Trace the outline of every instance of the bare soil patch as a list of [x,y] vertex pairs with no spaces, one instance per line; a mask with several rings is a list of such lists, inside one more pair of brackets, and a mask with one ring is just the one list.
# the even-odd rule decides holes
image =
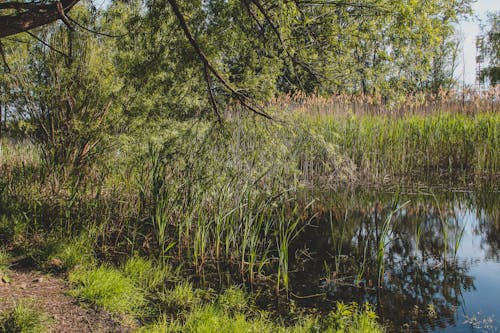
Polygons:
[[123,319],[116,315],[113,315],[105,311],[82,306],[73,298],[67,295],[68,283],[61,278],[44,274],[39,272],[17,270],[9,273],[10,280],[8,283],[0,280],[0,311],[4,311],[10,309],[18,302],[22,300],[31,300],[32,304],[50,318],[51,322],[49,330],[53,332],[126,332],[131,332],[132,330],[129,326],[123,325]]

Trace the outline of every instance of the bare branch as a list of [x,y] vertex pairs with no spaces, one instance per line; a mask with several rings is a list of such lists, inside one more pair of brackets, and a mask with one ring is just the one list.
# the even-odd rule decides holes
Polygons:
[[234,98],[236,98],[240,103],[242,105],[250,110],[255,113],[268,119],[272,119],[270,115],[258,109],[250,104],[247,97],[245,95],[238,91],[227,81],[222,76],[213,66],[199,45],[194,38],[180,9],[176,0],[168,0],[168,1],[172,8],[177,19],[178,19],[182,29],[189,42],[194,49],[200,59],[209,72],[229,91],[230,91]]
[[297,1],[293,1],[299,6],[322,6],[331,5],[339,7],[350,7],[364,9],[374,9],[386,11],[390,11],[388,9],[376,4],[370,3],[361,3],[342,1],[311,1],[303,0],[305,1],[295,0]]
[[213,93],[213,89],[212,88],[210,74],[206,64],[204,66],[204,72],[205,80],[207,84],[207,88],[209,99],[216,114],[218,119],[219,123],[222,123],[222,119],[218,108],[217,102]]
[[83,30],[84,30],[90,33],[107,37],[114,38],[119,38],[123,37],[127,35],[127,33],[126,33],[119,35],[114,35],[106,33],[99,31],[94,30],[84,26],[80,23],[74,19],[70,16],[66,14],[66,17],[74,24]]
[[64,9],[62,5],[61,1],[57,1],[56,5],[57,7],[58,12],[60,16],[60,18],[71,31],[75,31],[73,27],[66,16]]
[[51,50],[67,58],[69,58],[69,55],[55,48],[45,41],[29,31],[25,31],[28,35],[35,39]]

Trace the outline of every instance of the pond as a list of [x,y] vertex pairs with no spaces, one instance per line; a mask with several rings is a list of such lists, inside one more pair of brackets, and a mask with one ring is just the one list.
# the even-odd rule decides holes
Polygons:
[[496,192],[455,192],[439,193],[420,191],[402,194],[374,192],[348,194],[321,194],[329,198],[318,210],[317,216],[295,241],[293,264],[291,269],[292,295],[300,305],[329,309],[338,301],[363,303],[368,302],[374,305],[381,320],[394,332],[500,332],[500,194]]

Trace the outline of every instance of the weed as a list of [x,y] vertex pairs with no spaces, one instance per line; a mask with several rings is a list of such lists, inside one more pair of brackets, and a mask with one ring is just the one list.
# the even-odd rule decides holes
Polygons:
[[201,304],[202,300],[202,291],[198,289],[194,289],[191,283],[187,282],[182,282],[177,285],[171,290],[167,290],[160,295],[160,301],[165,310],[168,310],[169,312],[178,313],[184,312],[197,306]]
[[381,287],[385,269],[385,257],[386,247],[390,241],[390,234],[393,227],[392,223],[394,215],[399,211],[403,209],[409,202],[409,200],[401,205],[394,204],[395,208],[388,214],[385,220],[380,233],[378,236],[377,253],[378,280],[378,286]]
[[236,286],[232,286],[224,291],[225,292],[218,296],[217,303],[219,307],[223,310],[228,313],[243,313],[247,312],[250,308],[251,304],[251,300],[249,296],[241,288]]
[[339,302],[336,311],[322,319],[301,316],[293,326],[284,326],[274,323],[264,314],[256,315],[251,317],[237,311],[226,311],[217,304],[210,304],[194,308],[187,316],[184,321],[178,320],[169,320],[167,316],[161,316],[157,322],[142,329],[141,333],[161,333],[172,332],[195,333],[237,333],[241,332],[288,333],[317,333],[321,332],[342,333],[376,333],[383,332],[383,328],[376,322],[376,315],[368,304],[361,308],[356,304],[345,305]]
[[8,279],[9,268],[10,264],[10,258],[9,254],[5,251],[4,250],[0,250],[0,280],[3,279],[3,280]]
[[382,332],[383,328],[377,323],[376,319],[377,317],[370,305],[366,304],[361,308],[355,303],[349,304],[337,303],[337,309],[329,315],[324,325],[328,328],[323,332],[350,333],[361,333]]

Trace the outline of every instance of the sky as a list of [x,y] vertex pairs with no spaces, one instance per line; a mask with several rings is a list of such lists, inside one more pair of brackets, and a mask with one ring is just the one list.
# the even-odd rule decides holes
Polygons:
[[476,36],[480,34],[479,19],[485,20],[487,11],[500,11],[500,0],[478,0],[473,5],[475,19],[461,22],[458,27],[464,39],[463,44],[463,63],[461,67],[458,71],[457,76],[460,76],[460,82],[464,78],[466,86],[474,84],[475,78],[475,70],[476,66],[475,59],[476,55],[475,42]]

